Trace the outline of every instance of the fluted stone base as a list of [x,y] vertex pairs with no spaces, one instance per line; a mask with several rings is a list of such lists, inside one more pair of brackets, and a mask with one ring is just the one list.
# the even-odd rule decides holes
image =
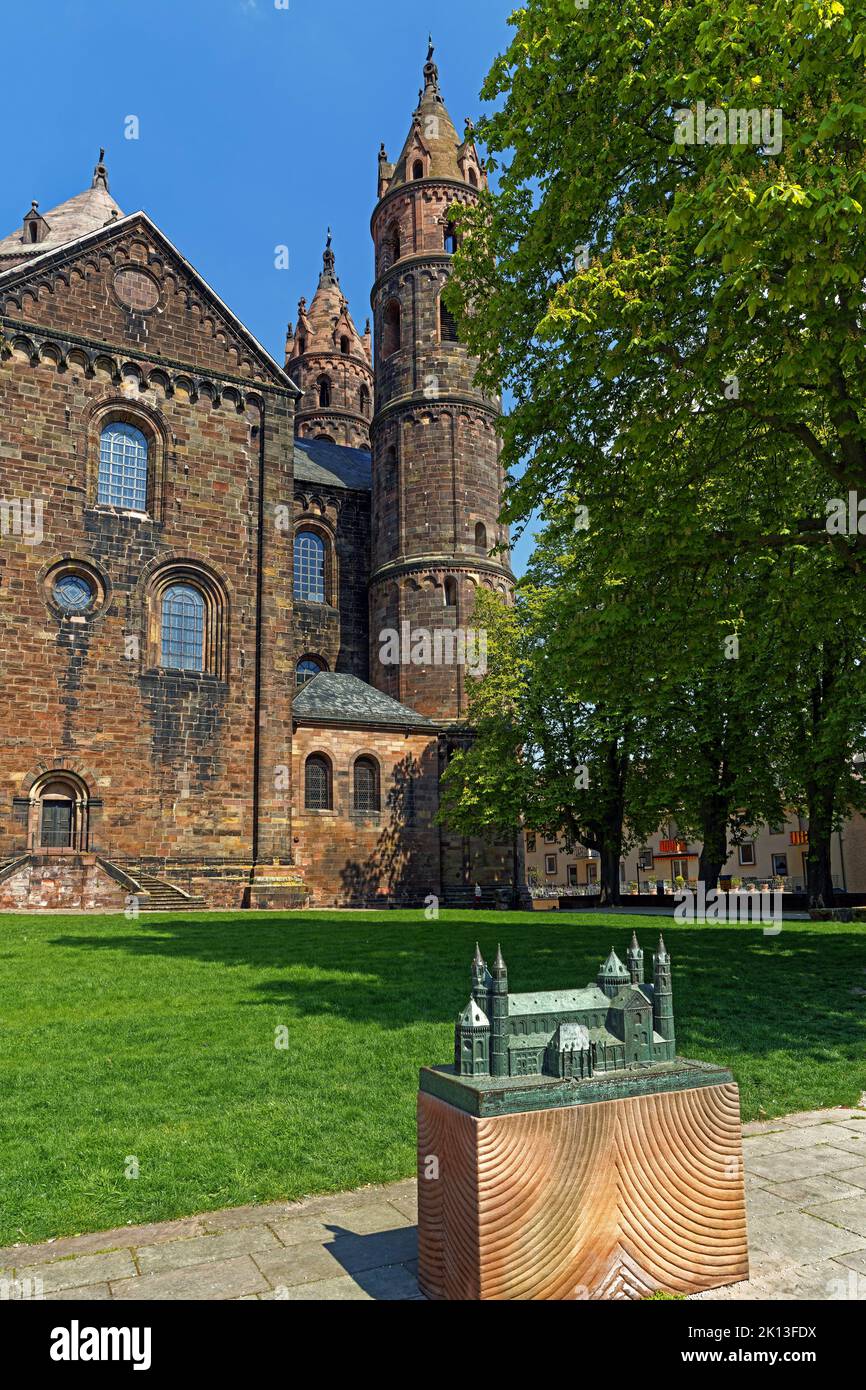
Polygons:
[[[479,1117],[425,1090],[423,1073],[418,1106],[419,1284],[428,1298],[449,1300],[562,1299],[641,1299],[660,1289],[686,1294],[721,1286],[749,1277],[738,1088],[725,1072],[705,1067],[708,1083],[622,1097]],[[711,1074],[729,1079],[709,1084]]]

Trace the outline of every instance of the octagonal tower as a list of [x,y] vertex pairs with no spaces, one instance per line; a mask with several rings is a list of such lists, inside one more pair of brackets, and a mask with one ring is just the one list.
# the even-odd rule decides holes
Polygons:
[[[474,384],[475,363],[461,342],[441,298],[456,241],[448,209],[476,201],[487,180],[468,124],[461,140],[443,101],[431,42],[424,70],[424,84],[406,141],[396,163],[390,164],[383,146],[379,156],[379,198],[371,222],[376,258],[376,277],[371,297],[375,330],[375,411],[371,431],[373,466],[373,539],[370,599],[371,680],[380,689],[423,714],[444,722],[463,720],[467,709],[468,666],[449,658],[449,639],[441,636],[437,655],[434,635],[471,631],[475,592],[482,585],[510,600],[513,578],[506,554],[494,549],[508,539],[498,520],[503,483],[495,425],[499,402],[484,396]],[[423,631],[433,638],[433,658],[417,665],[407,660],[406,638],[417,642],[416,655],[425,657]],[[381,634],[395,631],[403,637],[402,661],[394,662]]]

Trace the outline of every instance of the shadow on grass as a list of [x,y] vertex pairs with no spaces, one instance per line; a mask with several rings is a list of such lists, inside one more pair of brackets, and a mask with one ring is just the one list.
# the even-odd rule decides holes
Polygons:
[[863,1067],[866,1038],[866,1001],[852,991],[866,984],[866,933],[855,925],[844,931],[810,923],[789,923],[778,937],[764,937],[759,926],[675,926],[671,921],[551,920],[481,914],[432,922],[399,920],[389,914],[368,918],[322,913],[273,921],[242,915],[204,921],[179,918],[142,921],[112,935],[62,935],[51,944],[83,951],[116,951],[140,958],[157,956],[275,973],[274,978],[255,982],[247,1006],[287,1008],[295,1017],[339,1019],[394,1030],[420,1023],[449,1023],[468,998],[470,961],[477,936],[488,960],[501,940],[513,992],[582,986],[592,980],[612,944],[623,957],[633,926],[638,930],[651,980],[652,952],[661,925],[672,957],[677,1046],[680,1055],[726,1059],[788,1051],[818,1064],[849,1059]]

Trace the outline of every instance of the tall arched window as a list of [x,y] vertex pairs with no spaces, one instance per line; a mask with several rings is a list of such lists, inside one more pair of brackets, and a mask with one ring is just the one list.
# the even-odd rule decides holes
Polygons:
[[204,599],[198,590],[188,584],[174,584],[165,590],[162,600],[161,625],[161,664],[167,668],[200,672],[204,670]]
[[350,349],[350,341],[348,336],[342,335],[340,341],[340,351],[342,355],[349,355]]
[[424,178],[424,165],[422,159],[416,159],[413,164],[412,169],[412,178],[416,180]]
[[353,791],[353,803],[355,811],[364,812],[380,811],[379,765],[373,758],[365,756],[357,759],[354,766]]
[[300,688],[325,670],[324,664],[316,658],[309,657],[305,657],[297,664],[296,671],[296,686]]
[[320,407],[327,408],[331,406],[331,387],[329,378],[326,375],[318,379],[318,402]]
[[325,543],[315,532],[302,531],[297,534],[294,544],[294,598],[315,603],[326,603],[325,583]]
[[488,548],[486,527],[479,521],[475,527],[475,548],[480,553],[487,553]]
[[400,230],[398,226],[394,225],[391,229],[387,237],[386,244],[387,264],[393,265],[400,259],[401,251],[401,241]]
[[444,583],[444,603],[446,607],[457,607],[458,591],[457,580],[453,577],[447,577]]
[[458,341],[458,333],[456,321],[440,296],[440,341]]
[[359,401],[360,413],[365,416],[369,415],[370,401],[370,395],[369,388],[365,385],[361,385],[360,390]]
[[478,180],[477,175],[474,169],[470,167],[468,172],[469,174],[469,182],[471,186],[476,187],[478,186]]
[[305,767],[305,808],[311,810],[324,810],[331,809],[332,801],[331,790],[332,786],[330,762],[324,755],[315,754],[308,757]]
[[385,306],[383,326],[383,356],[387,358],[397,351],[401,345],[401,312],[399,302],[392,300]]
[[454,254],[457,249],[457,235],[454,223],[448,223],[445,228],[444,233],[444,248],[447,253]]
[[143,512],[147,510],[148,468],[148,443],[144,434],[133,425],[120,421],[112,421],[101,430],[97,498],[98,503]]

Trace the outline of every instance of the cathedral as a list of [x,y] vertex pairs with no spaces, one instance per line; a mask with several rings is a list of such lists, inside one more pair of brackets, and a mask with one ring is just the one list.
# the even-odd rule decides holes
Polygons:
[[361,331],[341,288],[330,232],[317,285],[289,325],[281,366],[144,212],[125,213],[113,198],[103,151],[87,189],[48,211],[35,202],[0,245],[0,910],[405,905],[507,902],[522,880],[522,851],[516,836],[492,842],[452,833],[437,820],[440,778],[452,753],[469,739],[467,694],[481,667],[470,660],[474,595],[481,585],[510,603],[514,583],[500,513],[502,486],[496,400],[484,396],[442,296],[457,238],[451,210],[476,200],[487,179],[468,124],[459,136],[444,104],[431,45],[408,135],[395,162],[379,151],[370,319]]

